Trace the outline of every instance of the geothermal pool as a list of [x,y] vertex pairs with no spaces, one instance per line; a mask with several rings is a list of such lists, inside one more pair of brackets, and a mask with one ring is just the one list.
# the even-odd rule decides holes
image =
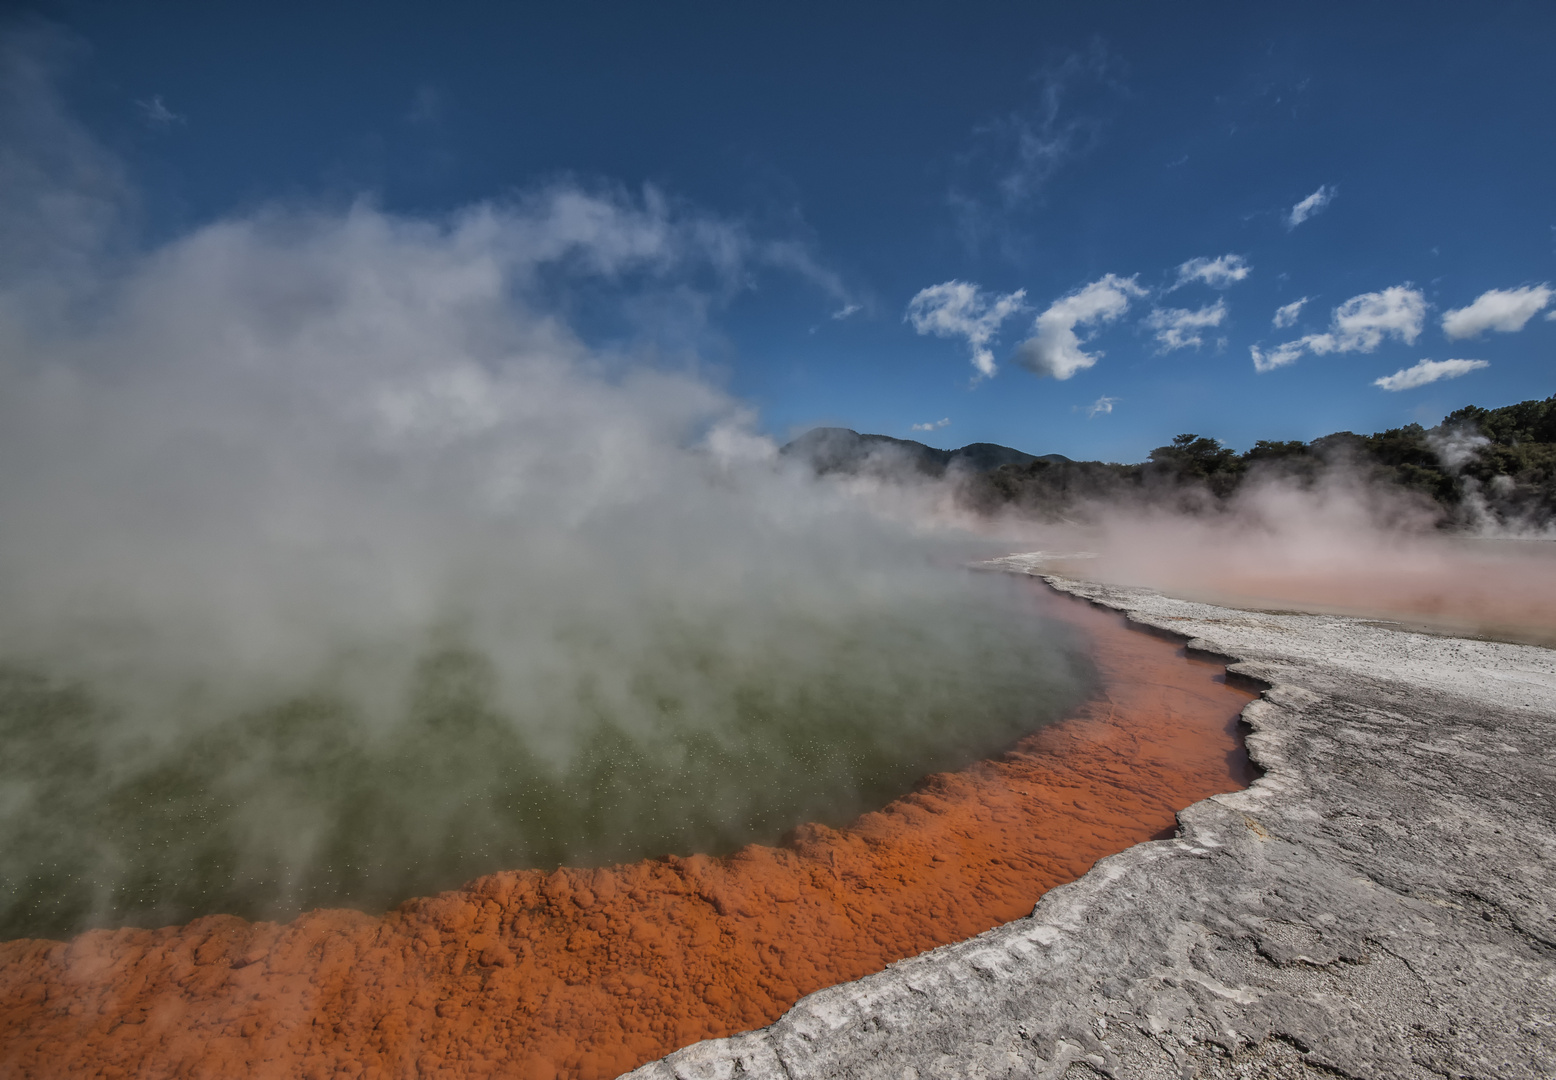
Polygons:
[[[499,700],[492,665],[478,653],[449,644],[421,658],[398,714],[375,718],[326,693],[296,697],[215,719],[192,714],[154,725],[81,686],[22,670],[0,671],[0,820],[8,838],[0,851],[0,938],[64,936],[93,926],[161,925],[213,914],[286,920],[315,907],[351,907],[376,914],[412,897],[457,887],[477,875],[517,867],[595,866],[664,855],[727,854],[751,842],[771,844],[802,822],[839,826],[905,792],[924,773],[960,768],[1052,723],[1090,693],[1096,676],[1072,632],[1004,583],[969,573],[960,595],[824,619],[770,617],[752,642],[664,617],[644,644],[552,671],[534,664],[546,692],[514,707]],[[585,654],[598,647],[579,629],[567,646]]]
[[253,922],[225,913],[162,929],[95,929],[67,943],[28,939],[0,945],[0,1066],[24,1075],[229,1075],[398,1074],[432,1068],[445,1075],[606,1078],[696,1040],[761,1026],[807,993],[1026,914],[1043,891],[1082,875],[1096,859],[1172,829],[1176,809],[1251,780],[1236,723],[1250,693],[1227,684],[1220,665],[1185,656],[1181,645],[1128,628],[1122,618],[1030,587],[1028,598],[1084,641],[1096,681],[1058,717],[1026,712],[1029,735],[991,746],[1005,729],[988,724],[984,753],[1006,752],[931,776],[841,828],[806,824],[776,846],[750,844],[729,855],[651,858],[593,869],[505,870],[377,916],[349,909],[316,910],[286,923]]

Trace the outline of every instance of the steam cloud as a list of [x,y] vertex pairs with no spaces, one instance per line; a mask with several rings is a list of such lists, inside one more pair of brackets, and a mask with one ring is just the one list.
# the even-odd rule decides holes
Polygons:
[[[0,394],[0,720],[9,760],[0,771],[0,921],[9,937],[129,917],[176,919],[212,909],[276,915],[309,903],[383,904],[505,866],[730,847],[814,818],[844,820],[930,771],[987,754],[1055,715],[1081,687],[1080,668],[1008,584],[959,569],[979,548],[964,535],[908,528],[780,460],[746,409],[696,372],[701,314],[764,265],[833,285],[794,245],[768,243],[657,194],[557,185],[434,220],[399,217],[362,202],[341,210],[277,207],[213,223],[145,251],[128,240],[123,169],[57,107],[38,48],[8,44],[2,67],[6,154],[0,176]],[[612,346],[589,345],[572,326],[585,317],[608,328]]]

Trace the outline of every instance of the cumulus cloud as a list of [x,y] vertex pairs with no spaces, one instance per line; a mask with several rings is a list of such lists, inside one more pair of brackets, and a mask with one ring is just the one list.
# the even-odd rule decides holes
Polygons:
[[960,337],[966,340],[972,351],[972,363],[980,378],[992,376],[998,371],[990,345],[1001,323],[1025,307],[1025,289],[1019,289],[1009,294],[990,296],[974,283],[952,280],[923,289],[910,300],[904,319],[921,335],[930,334],[947,338]]
[[951,423],[948,417],[932,422],[916,423],[911,425],[912,430],[920,432],[930,432],[942,429],[946,427]]
[[1110,396],[1101,396],[1091,404],[1083,407],[1079,406],[1074,407],[1075,411],[1084,412],[1089,420],[1099,415],[1111,414],[1119,398]]
[[1202,331],[1219,326],[1225,321],[1228,310],[1225,300],[1219,300],[1214,304],[1194,310],[1189,309],[1161,308],[1154,309],[1144,321],[1144,325],[1153,330],[1160,352],[1168,352],[1189,347],[1199,348],[1203,343]]
[[[1467,307],[1449,310],[1442,316],[1442,326],[1445,336],[1452,340],[1473,337],[1490,330],[1508,333],[1520,331],[1531,318],[1545,307],[1556,293],[1547,283],[1508,290],[1491,289],[1483,293]],[[1546,317],[1556,319],[1556,311]]]
[[1488,367],[1490,362],[1476,359],[1450,359],[1439,361],[1424,359],[1411,367],[1400,370],[1391,375],[1375,379],[1373,384],[1387,391],[1401,391],[1415,388],[1444,379],[1460,377],[1472,371]]
[[1186,261],[1178,267],[1175,288],[1196,282],[1201,282],[1216,288],[1226,288],[1245,279],[1251,273],[1251,267],[1243,256],[1228,254],[1216,258],[1200,257]]
[[1302,309],[1310,298],[1305,296],[1297,300],[1277,308],[1271,324],[1277,329],[1284,329],[1294,325]]
[[1352,297],[1333,311],[1330,332],[1303,338],[1307,349],[1318,354],[1334,352],[1372,352],[1388,337],[1409,344],[1414,343],[1421,331],[1424,323],[1426,304],[1423,294],[1407,284]]
[[1317,190],[1294,205],[1286,216],[1287,229],[1292,229],[1325,209],[1337,194],[1337,188],[1330,185],[1323,185]]
[[1076,334],[1076,328],[1098,326],[1115,321],[1127,312],[1132,299],[1146,295],[1133,276],[1125,278],[1109,273],[1102,278],[1058,299],[1035,319],[1033,334],[1017,347],[1016,362],[1034,374],[1065,380],[1094,365],[1103,354],[1100,350],[1088,352],[1082,348],[1083,340]]
[[1265,372],[1294,363],[1305,351],[1320,355],[1350,352],[1371,353],[1389,337],[1410,345],[1418,338],[1424,324],[1427,303],[1422,293],[1406,284],[1355,296],[1333,310],[1329,331],[1308,335],[1265,352],[1257,346],[1250,347],[1256,371]]
[[1302,341],[1285,343],[1266,352],[1257,345],[1250,346],[1250,353],[1256,372],[1265,373],[1295,363],[1301,356],[1304,351]]

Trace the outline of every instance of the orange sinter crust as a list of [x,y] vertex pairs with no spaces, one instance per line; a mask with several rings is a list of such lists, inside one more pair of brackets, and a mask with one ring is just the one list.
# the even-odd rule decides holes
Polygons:
[[180,927],[90,931],[67,943],[25,939],[0,945],[0,1073],[7,1076],[262,1077],[611,1077],[694,1041],[763,1026],[809,992],[878,971],[891,962],[1025,916],[1044,892],[1083,874],[1096,860],[1172,829],[1175,811],[1214,793],[1236,790],[1251,780],[1236,724],[1249,693],[1226,685],[1220,665],[1186,658],[1180,645],[1128,628],[1120,616],[1049,594],[1044,604],[1088,633],[1103,683],[1096,696],[1065,720],[1024,739],[1002,758],[927,779],[918,789],[841,830],[805,825],[781,848],[750,846],[727,858],[675,857],[607,868],[504,872],[478,879],[460,890],[408,902],[379,918],[348,910],[317,910],[284,925],[211,915]]

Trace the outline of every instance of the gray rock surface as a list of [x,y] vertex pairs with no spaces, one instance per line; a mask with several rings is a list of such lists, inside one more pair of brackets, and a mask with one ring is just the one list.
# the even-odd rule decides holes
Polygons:
[[1049,577],[1049,584],[1191,639],[1190,647],[1236,659],[1230,670],[1271,687],[1245,710],[1250,754],[1267,773],[1247,791],[1213,797],[1181,812],[1179,838],[1142,844],[1098,863],[1085,877],[1046,894],[1029,917],[896,964],[872,977],[811,994],[768,1029],[692,1046],[629,1074],[634,1080],[849,1077],[1552,1077],[1556,1066],[1556,652],[1527,646],[1429,636],[1358,619],[1244,612],[1166,598],[1154,593]]

